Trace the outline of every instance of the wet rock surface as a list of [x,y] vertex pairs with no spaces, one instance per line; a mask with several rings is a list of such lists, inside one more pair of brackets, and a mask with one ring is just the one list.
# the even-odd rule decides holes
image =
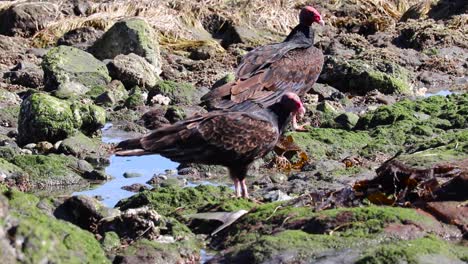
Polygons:
[[[233,80],[235,68],[247,52],[260,45],[281,41],[297,23],[297,13],[302,4],[287,1],[278,6],[252,1],[244,3],[163,3],[151,1],[72,1],[60,3],[7,1],[0,4],[0,258],[5,263],[370,263],[464,263],[468,261],[467,238],[468,113],[467,80],[468,65],[467,8],[465,1],[345,1],[313,3],[327,21],[324,27],[314,25],[315,45],[323,51],[326,61],[318,83],[304,96],[306,132],[288,131],[272,153],[254,163],[246,180],[253,200],[235,199],[226,168],[218,166],[187,164],[173,165],[170,170],[155,162],[138,163],[143,157],[120,158],[112,156],[114,143],[207,111],[199,98],[209,90]],[[82,190],[90,190],[90,196],[82,195]],[[128,197],[117,202],[116,197]]]

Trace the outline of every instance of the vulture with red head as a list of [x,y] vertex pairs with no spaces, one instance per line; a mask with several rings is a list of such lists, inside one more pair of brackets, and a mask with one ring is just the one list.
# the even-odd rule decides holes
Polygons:
[[171,125],[160,128],[145,136],[120,142],[116,148],[116,155],[127,156],[158,154],[180,163],[199,163],[213,165],[222,165],[228,168],[231,177],[235,183],[236,196],[249,197],[245,181],[246,174],[251,163],[256,159],[262,157],[274,148],[280,136],[294,114],[303,114],[305,110],[300,99],[296,94],[288,92],[283,95],[279,101],[265,108],[251,101],[245,101],[239,105],[249,111],[242,111],[233,109],[216,111],[194,116]]
[[[313,23],[325,24],[319,12],[311,6],[306,6],[301,11],[299,17],[299,23],[291,32],[283,42],[259,47],[245,55],[237,69],[235,80],[214,89],[202,97],[202,101],[210,110],[217,109],[229,109],[247,100],[252,100],[265,107],[273,104],[287,92],[292,92],[302,97],[310,90],[321,72],[324,61],[323,52],[313,46],[314,38],[314,33],[311,27]],[[293,121],[293,127],[297,128],[295,115]]]

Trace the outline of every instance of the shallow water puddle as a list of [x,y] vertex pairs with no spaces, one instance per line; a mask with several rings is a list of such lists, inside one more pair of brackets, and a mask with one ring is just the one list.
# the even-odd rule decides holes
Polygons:
[[[73,193],[73,195],[101,196],[103,198],[102,202],[109,207],[114,207],[119,200],[123,199],[135,194],[135,193],[121,189],[121,187],[137,183],[144,184],[149,180],[150,180],[155,173],[162,173],[167,169],[175,169],[178,165],[178,163],[173,162],[159,155],[153,155],[134,157],[118,157],[113,155],[110,159],[110,165],[106,168],[105,172],[115,178],[98,186],[94,189]],[[124,172],[135,172],[141,174],[142,176],[134,178],[127,178],[123,177]]]
[[[114,207],[119,200],[129,197],[135,194],[135,193],[121,189],[121,187],[137,183],[141,184],[145,184],[156,174],[163,173],[167,170],[175,170],[179,164],[156,154],[155,155],[124,157],[119,157],[114,155],[110,157],[110,165],[105,170],[107,174],[115,178],[102,184],[93,186],[91,189],[72,193],[76,195],[99,196],[103,198],[102,203],[108,207]],[[116,129],[109,122],[102,130],[102,141],[106,143],[117,143],[125,139],[133,138],[136,134]],[[199,182],[187,182],[187,187],[194,187],[200,185],[213,185],[217,186],[222,184],[213,183],[208,181],[203,181]],[[132,178],[126,178],[122,176],[126,172],[138,173],[143,176]]]
[[438,95],[445,96],[453,94],[454,92],[447,90],[441,90],[435,93],[427,93],[426,92],[425,97],[437,96]]

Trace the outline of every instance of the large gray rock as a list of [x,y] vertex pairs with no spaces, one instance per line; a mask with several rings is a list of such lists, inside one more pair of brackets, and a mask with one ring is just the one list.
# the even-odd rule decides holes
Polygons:
[[45,141],[54,142],[61,140],[73,135],[79,130],[89,135],[95,132],[105,124],[106,115],[105,110],[100,107],[93,105],[79,103],[77,102],[73,103],[55,98],[49,95],[40,93],[35,93],[24,100],[21,106],[19,118],[18,137],[18,141],[21,145],[33,142]]
[[112,59],[118,55],[134,53],[146,59],[150,63],[155,66],[157,75],[161,74],[160,55],[158,37],[146,21],[139,18],[128,18],[115,23],[90,49],[91,53],[97,58],[101,59]]
[[44,74],[45,88],[49,91],[55,90],[64,85],[68,85],[71,83],[78,83],[78,86],[84,86],[88,88],[92,88],[96,86],[104,86],[112,80],[104,63],[95,58],[90,54],[79,49],[67,46],[60,46],[50,50],[44,58],[42,64]]
[[117,55],[114,60],[107,65],[111,76],[114,79],[121,80],[128,89],[132,87],[137,85],[142,88],[151,87],[155,85],[160,80],[158,75],[161,71],[153,65],[148,62],[143,58],[133,53],[126,55]]
[[0,34],[12,36],[21,36],[30,37],[39,30],[43,29],[47,24],[55,19],[60,14],[56,4],[45,2],[26,2],[21,3],[16,3],[0,14]]

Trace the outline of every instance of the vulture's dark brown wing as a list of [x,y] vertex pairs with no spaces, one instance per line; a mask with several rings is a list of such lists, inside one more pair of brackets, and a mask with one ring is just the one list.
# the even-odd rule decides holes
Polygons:
[[273,148],[277,141],[279,136],[278,129],[266,120],[260,119],[247,113],[237,112],[225,112],[217,111],[202,116],[194,117],[167,127],[161,128],[152,133],[144,137],[140,141],[144,150],[149,152],[158,153],[172,160],[183,163],[195,163],[216,164],[228,166],[238,163],[246,162],[250,162],[259,157],[264,155]]
[[[265,106],[273,105],[285,92],[293,92],[302,97],[310,89],[317,79],[322,69],[324,59],[321,50],[314,47],[310,47],[306,49],[296,49],[290,50],[280,58],[271,63],[263,64],[259,53],[246,56],[243,63],[239,66],[238,73],[239,77],[234,81],[217,88],[202,98],[206,101],[211,100],[210,106],[219,109],[226,109],[246,100],[252,100]],[[265,46],[266,51],[271,51]],[[254,70],[253,74],[248,72]]]

